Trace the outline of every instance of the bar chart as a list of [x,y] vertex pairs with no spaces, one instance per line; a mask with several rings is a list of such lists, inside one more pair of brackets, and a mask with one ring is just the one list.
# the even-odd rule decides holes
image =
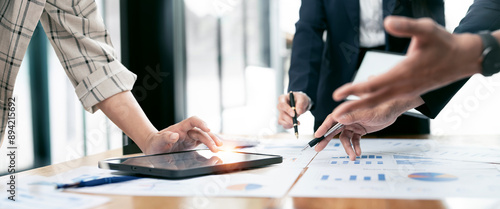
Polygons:
[[329,161],[331,165],[380,165],[384,164],[383,157],[384,156],[378,155],[362,155],[355,158],[358,159],[354,161],[350,161],[349,156],[331,157],[333,160]]
[[382,182],[386,181],[386,175],[383,173],[377,173],[379,174],[367,175],[359,175],[355,174],[345,175],[323,174],[322,173],[319,177],[320,181],[352,181],[377,181]]

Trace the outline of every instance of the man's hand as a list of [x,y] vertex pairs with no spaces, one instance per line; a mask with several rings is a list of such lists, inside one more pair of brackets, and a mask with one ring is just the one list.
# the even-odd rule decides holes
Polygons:
[[[279,111],[279,116],[278,123],[284,127],[285,129],[289,129],[293,127],[293,119],[292,119],[295,113],[294,112],[290,105],[290,103],[289,94],[284,94],[279,97],[279,99],[277,107]],[[307,111],[310,104],[310,99],[305,93],[299,92],[293,92],[295,100],[296,111],[297,113],[297,117],[301,115]]]
[[206,145],[212,152],[217,152],[222,143],[219,138],[214,135],[202,120],[196,117],[191,117],[189,118],[162,130],[158,132],[153,132],[146,138],[147,145],[144,151],[147,154],[154,154],[187,150],[192,149],[202,143]]
[[[370,109],[359,109],[340,116],[335,113],[335,110],[329,115],[315,133],[315,137],[321,137],[327,132],[329,128],[338,123],[344,124],[344,127],[341,131],[339,138],[346,152],[349,156],[351,160],[355,160],[356,156],[360,156],[361,154],[360,142],[361,136],[380,130],[394,123],[397,118],[405,111],[423,104],[423,100],[419,97],[409,100],[404,99],[392,100]],[[333,137],[340,132],[340,130],[333,133],[328,136],[322,141],[316,145],[315,150],[319,152],[324,149]],[[344,103],[356,102],[354,101],[348,101]]]
[[395,98],[413,98],[426,92],[448,84],[454,81],[480,72],[481,68],[481,55],[482,43],[479,36],[470,34],[451,34],[430,19],[424,18],[415,20],[409,18],[392,16],[385,19],[384,24],[387,31],[391,34],[400,37],[411,37],[412,40],[407,53],[407,58],[386,73],[375,77],[365,82],[357,84],[347,84],[337,89],[334,93],[334,99],[339,101],[350,95],[356,95],[362,98],[358,101],[339,106],[336,110],[337,114],[342,114],[359,109],[370,108]]

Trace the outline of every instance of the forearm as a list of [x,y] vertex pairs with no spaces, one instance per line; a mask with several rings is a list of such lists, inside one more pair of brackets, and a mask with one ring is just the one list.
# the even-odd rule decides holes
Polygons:
[[112,121],[127,135],[144,151],[146,147],[147,140],[149,135],[158,132],[158,131],[151,123],[143,111],[130,91],[126,91],[117,94],[97,104],[98,108]]

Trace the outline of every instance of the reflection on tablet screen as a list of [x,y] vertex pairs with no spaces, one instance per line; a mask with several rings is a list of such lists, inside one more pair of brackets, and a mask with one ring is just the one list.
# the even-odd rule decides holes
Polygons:
[[209,150],[198,150],[196,151],[190,152],[170,153],[150,156],[146,156],[133,158],[117,159],[115,163],[127,164],[128,165],[173,170],[182,170],[202,167],[206,167],[221,164],[227,164],[268,158],[268,156],[263,155],[238,153],[225,151],[221,151],[217,153],[213,153]]

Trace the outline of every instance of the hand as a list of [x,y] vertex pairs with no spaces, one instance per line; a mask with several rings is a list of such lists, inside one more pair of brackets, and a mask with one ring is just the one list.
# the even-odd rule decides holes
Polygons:
[[357,84],[347,84],[337,89],[334,93],[334,99],[339,101],[350,95],[359,95],[362,99],[343,106],[336,111],[343,113],[362,108],[368,108],[373,107],[394,98],[413,98],[426,92],[448,84],[454,81],[474,74],[480,72],[481,66],[481,55],[482,43],[479,36],[468,34],[451,34],[430,19],[426,18],[414,20],[409,18],[392,16],[385,19],[384,24],[386,29],[389,33],[399,37],[411,37],[412,40],[408,50],[407,57],[400,63],[386,73],[375,77],[365,82]]
[[[284,127],[282,128],[288,129],[293,128],[293,117],[295,114],[293,110],[290,105],[290,103],[289,94],[284,94],[280,96],[279,97],[279,101],[277,107],[278,110],[280,114],[279,115],[278,123]],[[297,114],[297,118],[298,117],[307,111],[310,104],[310,99],[305,93],[299,92],[293,92],[295,100],[295,105]],[[300,125],[300,122],[297,123]]]
[[145,154],[154,154],[187,150],[192,149],[202,143],[206,145],[212,152],[218,152],[218,147],[222,146],[222,141],[215,136],[201,119],[194,117],[189,118],[169,127],[157,132],[153,132],[147,136],[146,143]]
[[[361,109],[342,115],[338,115],[335,110],[329,115],[315,133],[315,137],[321,137],[334,125],[338,122],[344,124],[344,128],[333,133],[328,136],[322,141],[316,145],[315,150],[319,152],[324,149],[332,138],[341,131],[339,138],[346,152],[349,156],[351,160],[355,160],[356,156],[360,156],[361,154],[360,142],[361,136],[380,130],[394,123],[397,118],[405,111],[412,108],[423,104],[423,100],[419,97],[409,100],[402,99],[390,101],[371,109]],[[343,105],[355,101],[348,101],[341,104]]]

